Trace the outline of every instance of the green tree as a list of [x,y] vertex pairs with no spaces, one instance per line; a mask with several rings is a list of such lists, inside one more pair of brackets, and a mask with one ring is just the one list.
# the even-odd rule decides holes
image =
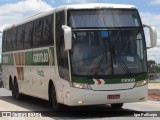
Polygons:
[[149,60],[148,63],[148,67],[149,73],[159,73],[160,71],[160,64],[157,64],[156,61],[152,60]]

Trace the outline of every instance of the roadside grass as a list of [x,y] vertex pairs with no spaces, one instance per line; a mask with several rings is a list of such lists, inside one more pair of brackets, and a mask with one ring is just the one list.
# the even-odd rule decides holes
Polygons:
[[160,83],[160,79],[156,79],[154,80],[149,80],[149,83]]

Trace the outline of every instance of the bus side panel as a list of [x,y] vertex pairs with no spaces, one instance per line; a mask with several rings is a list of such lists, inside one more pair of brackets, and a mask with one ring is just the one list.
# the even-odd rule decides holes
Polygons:
[[22,68],[24,69],[24,78],[23,82],[22,79],[19,85],[20,89],[20,93],[21,92],[25,94],[26,94],[30,93],[28,92],[30,87],[29,84],[29,68],[27,67]]
[[2,54],[2,66],[3,80],[2,78],[4,86],[6,89],[9,89],[10,85],[9,87],[9,77],[11,76],[13,82],[14,80],[14,76],[17,76],[16,67],[12,65],[14,65],[14,59],[12,58],[14,58],[12,53],[5,53],[7,54]]
[[48,100],[48,88],[49,80],[51,79],[50,75],[53,74],[54,74],[54,68],[52,67],[40,67],[36,66],[38,67],[30,68],[29,77],[30,75],[30,83],[29,81],[30,85],[29,94],[33,96],[47,100]]
[[[5,88],[9,90],[10,89],[9,82],[9,77],[12,76],[12,81],[14,81],[13,78],[14,80],[14,75],[17,73],[13,72],[16,70],[15,67],[11,66],[13,67],[10,66],[4,65],[2,67],[3,79],[2,77],[3,83]],[[11,71],[12,71],[12,72],[11,73]]]

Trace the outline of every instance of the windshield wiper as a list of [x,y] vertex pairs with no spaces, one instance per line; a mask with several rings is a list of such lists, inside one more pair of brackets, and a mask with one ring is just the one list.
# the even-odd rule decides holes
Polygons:
[[93,76],[97,76],[100,71],[100,67],[102,64],[106,56],[106,53],[104,53],[101,57],[99,62],[98,63],[97,67],[94,68],[94,71]]
[[98,65],[99,66],[95,67],[94,74],[93,73],[94,76],[99,75],[97,74],[101,71],[99,70],[105,58],[106,58],[106,62],[107,60],[107,55],[106,57],[107,53],[104,53],[101,57],[99,63],[98,61]]
[[132,73],[128,67],[125,63],[125,62],[121,56],[116,52],[115,54],[115,50],[113,45],[113,50],[114,60],[115,66],[116,64],[116,57],[118,59],[123,70],[127,73],[131,75],[132,75]]
[[117,57],[120,62],[122,69],[127,73],[132,75],[132,73],[128,67],[125,63],[122,57],[118,54],[116,54]]
[[104,46],[105,48],[104,53],[101,57],[99,63],[98,61],[98,66],[94,69],[96,69],[94,73],[95,76],[99,74],[98,73],[101,71],[99,70],[105,58],[106,60],[106,64],[107,62],[107,54],[106,41],[104,42]]

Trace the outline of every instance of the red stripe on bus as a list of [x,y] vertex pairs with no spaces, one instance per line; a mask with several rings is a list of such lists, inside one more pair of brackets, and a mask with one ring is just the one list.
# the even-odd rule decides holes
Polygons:
[[18,75],[18,80],[21,80],[21,75],[20,68],[18,67],[16,67]]
[[49,58],[49,63],[50,67],[52,65],[51,56],[52,58],[51,54],[51,50],[49,48],[48,52]]
[[53,63],[52,64],[53,59],[51,49],[50,50],[50,56],[51,66]]
[[18,65],[19,64],[18,59],[18,54],[16,53],[14,53],[15,65]]

